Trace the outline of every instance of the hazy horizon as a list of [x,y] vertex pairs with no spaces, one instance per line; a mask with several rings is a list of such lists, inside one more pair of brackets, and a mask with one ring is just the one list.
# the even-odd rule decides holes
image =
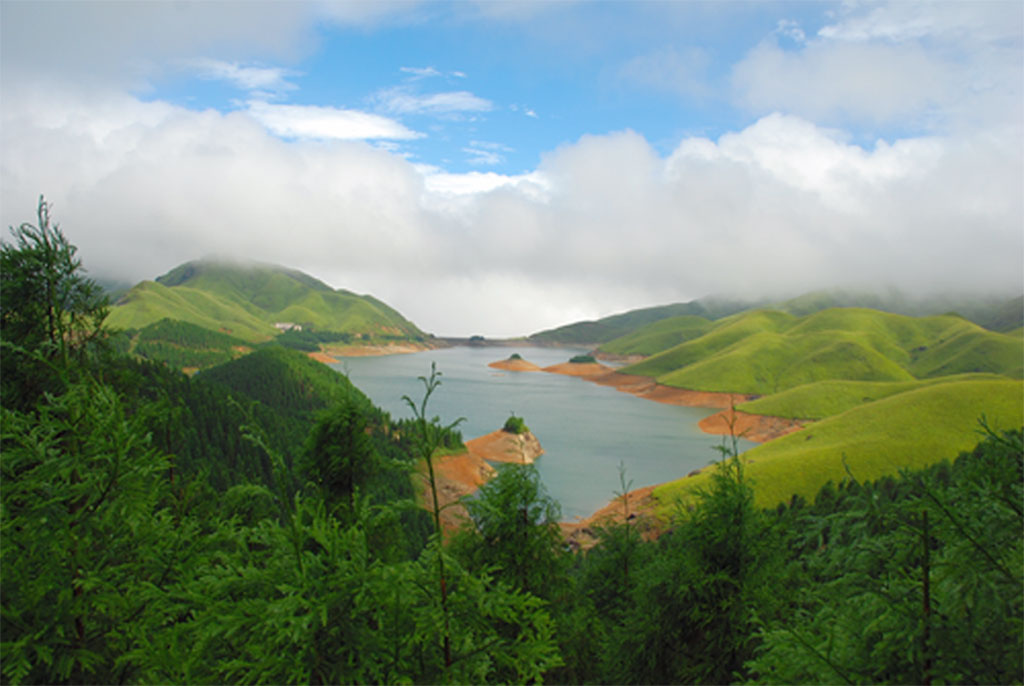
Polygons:
[[326,3],[0,2],[0,214],[4,227],[31,221],[41,193],[94,277],[137,282],[214,253],[302,270],[332,286],[379,297],[425,330],[441,335],[516,336],[633,309],[720,295],[778,300],[821,288],[1010,296],[1024,293],[1024,6],[1015,2],[873,3],[437,3]]

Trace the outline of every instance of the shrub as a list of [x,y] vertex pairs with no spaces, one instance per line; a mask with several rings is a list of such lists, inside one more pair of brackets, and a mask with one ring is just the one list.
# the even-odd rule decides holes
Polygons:
[[519,353],[513,353],[509,358],[509,360],[521,360],[523,359]]
[[516,434],[522,434],[528,432],[529,430],[522,417],[518,417],[512,414],[506,421],[502,430],[509,433]]
[[592,363],[597,362],[593,355],[586,354],[584,355],[578,355],[573,357],[568,361],[571,363],[581,364],[584,363]]

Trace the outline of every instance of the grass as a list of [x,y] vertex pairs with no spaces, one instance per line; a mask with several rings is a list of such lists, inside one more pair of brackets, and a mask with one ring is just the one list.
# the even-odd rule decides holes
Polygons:
[[738,410],[750,413],[796,419],[817,420],[836,415],[858,406],[904,392],[940,383],[963,380],[998,380],[1003,377],[989,374],[969,374],[921,380],[888,382],[882,381],[860,381],[829,379],[805,384],[736,406]]
[[170,319],[187,322],[214,331],[221,331],[251,343],[270,339],[276,332],[271,323],[262,320],[235,303],[224,300],[204,291],[182,286],[170,288],[156,282],[146,281],[135,286],[111,310],[106,322],[109,327],[121,329],[142,329],[163,319]]
[[[857,406],[815,423],[802,430],[754,448],[742,455],[748,462],[746,473],[753,483],[756,503],[762,507],[771,507],[789,501],[795,493],[809,500],[829,481],[838,482],[848,477],[847,468],[857,480],[870,480],[897,473],[902,469],[925,467],[969,449],[978,441],[979,418],[985,415],[994,429],[1019,428],[1024,420],[1024,384],[1017,380],[962,378],[932,384],[899,393]],[[672,512],[678,501],[694,497],[695,490],[707,486],[711,469],[706,469],[696,476],[664,484],[653,491],[664,513]]]
[[911,317],[860,308],[834,308],[799,317],[775,310],[755,310],[714,322],[706,333],[620,370],[624,373],[653,377],[661,384],[693,390],[770,395],[808,383],[829,379],[896,382],[966,373],[993,373],[1014,378],[1024,377],[1024,354],[1018,337],[988,331],[958,316]]
[[301,272],[265,265],[244,266],[206,261],[184,264],[153,282],[144,282],[136,286],[112,308],[108,323],[113,327],[139,329],[165,318],[188,322],[215,331],[226,331],[251,343],[267,340],[278,333],[273,324],[277,322],[293,322],[321,330],[374,336],[389,335],[405,338],[423,338],[423,332],[393,309],[377,299],[331,288]]
[[712,327],[713,323],[706,318],[694,315],[683,315],[657,321],[642,327],[632,332],[601,345],[599,350],[604,353],[620,355],[652,355],[703,335]]

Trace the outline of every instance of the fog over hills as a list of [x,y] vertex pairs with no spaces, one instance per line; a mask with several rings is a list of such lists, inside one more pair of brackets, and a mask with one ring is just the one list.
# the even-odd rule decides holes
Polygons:
[[375,294],[429,331],[447,335],[513,336],[633,309],[720,293],[776,301],[820,288],[896,289],[912,294],[1021,295],[1024,278],[1023,8],[1020,3],[622,3],[454,4],[276,3],[131,3],[8,3],[0,5],[0,224],[29,221],[43,193],[94,276],[136,282],[211,252],[289,265],[331,285]]

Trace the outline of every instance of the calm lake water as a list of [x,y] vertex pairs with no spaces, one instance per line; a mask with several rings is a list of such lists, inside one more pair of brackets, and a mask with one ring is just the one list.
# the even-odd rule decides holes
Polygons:
[[[611,500],[619,489],[619,463],[625,464],[627,480],[636,488],[678,478],[717,459],[721,437],[706,435],[698,429],[697,422],[715,410],[663,405],[573,377],[541,372],[506,372],[488,367],[489,362],[508,358],[514,352],[542,367],[562,362],[585,350],[520,347],[458,347],[405,355],[347,358],[331,366],[348,374],[351,380],[379,406],[396,418],[413,416],[401,397],[407,395],[418,403],[423,397],[423,384],[416,377],[429,375],[432,361],[442,374],[442,384],[430,399],[427,415],[439,417],[444,425],[465,416],[459,428],[466,440],[500,429],[511,413],[522,416],[546,452],[535,462],[549,494],[560,502],[564,520],[590,515]],[[742,440],[741,450],[755,444]]]

